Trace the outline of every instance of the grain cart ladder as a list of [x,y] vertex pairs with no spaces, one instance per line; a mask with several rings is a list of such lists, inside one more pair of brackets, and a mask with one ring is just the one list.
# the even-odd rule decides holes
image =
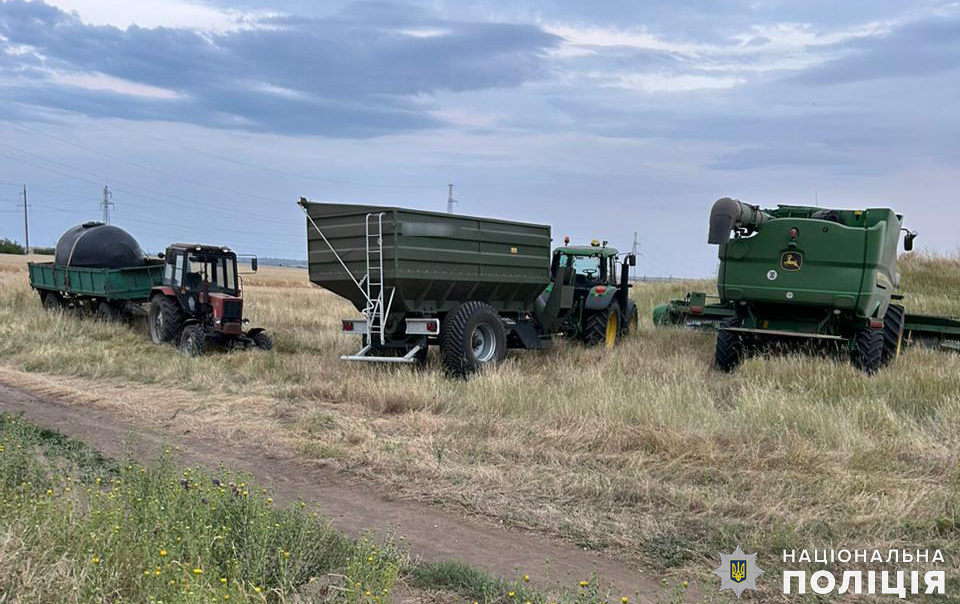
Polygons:
[[355,355],[342,355],[341,360],[356,361],[406,363],[414,363],[421,347],[417,346],[402,356],[383,356],[372,354],[385,344],[385,324],[391,308],[396,288],[386,286],[384,282],[383,249],[383,220],[384,212],[373,212],[365,214],[365,261],[366,273],[359,281],[350,270],[342,257],[310,215],[305,204],[300,204],[310,223],[333,254],[343,269],[363,295],[366,302],[363,310],[364,326],[354,325],[354,330],[362,332],[365,336],[362,347]]

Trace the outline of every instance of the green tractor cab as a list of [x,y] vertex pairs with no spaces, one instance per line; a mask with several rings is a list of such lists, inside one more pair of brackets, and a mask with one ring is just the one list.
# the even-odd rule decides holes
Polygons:
[[[617,261],[621,255],[617,250],[595,239],[590,246],[570,246],[567,238],[565,245],[554,250],[551,263],[551,283],[538,302],[538,317],[544,324],[555,324],[558,331],[569,337],[591,345],[611,347],[625,336],[635,334],[638,327],[638,311],[636,305],[629,297],[629,268],[637,263],[634,254],[626,254],[622,263]],[[564,298],[558,305],[553,294],[554,287],[564,290],[559,297]],[[551,297],[555,299],[554,306],[559,306],[566,311],[561,313],[551,307]]]

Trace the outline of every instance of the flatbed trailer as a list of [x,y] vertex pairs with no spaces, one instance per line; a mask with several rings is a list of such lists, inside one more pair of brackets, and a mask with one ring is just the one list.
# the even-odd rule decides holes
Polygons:
[[163,260],[149,260],[143,265],[119,268],[93,268],[58,266],[52,262],[42,263],[28,263],[30,285],[37,291],[44,306],[48,308],[65,307],[85,307],[100,314],[114,317],[123,311],[138,314],[144,308],[139,305],[149,303],[152,290],[162,284],[164,267]]

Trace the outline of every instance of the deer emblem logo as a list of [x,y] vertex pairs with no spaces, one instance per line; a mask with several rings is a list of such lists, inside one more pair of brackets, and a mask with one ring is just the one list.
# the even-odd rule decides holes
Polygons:
[[802,268],[803,260],[802,254],[795,252],[784,252],[781,258],[780,267],[786,271],[798,271]]

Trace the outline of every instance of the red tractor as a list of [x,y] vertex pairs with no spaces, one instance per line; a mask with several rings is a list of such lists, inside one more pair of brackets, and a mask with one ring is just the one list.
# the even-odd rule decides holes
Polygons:
[[[152,289],[148,322],[153,343],[173,342],[184,353],[191,356],[202,355],[207,341],[216,342],[230,348],[248,348],[252,346],[262,350],[270,350],[274,343],[262,328],[243,329],[248,320],[243,318],[242,284],[238,275],[236,254],[224,247],[189,244],[172,244],[163,255],[164,269],[162,283]],[[257,259],[253,258],[250,265],[253,271],[257,271]]]

